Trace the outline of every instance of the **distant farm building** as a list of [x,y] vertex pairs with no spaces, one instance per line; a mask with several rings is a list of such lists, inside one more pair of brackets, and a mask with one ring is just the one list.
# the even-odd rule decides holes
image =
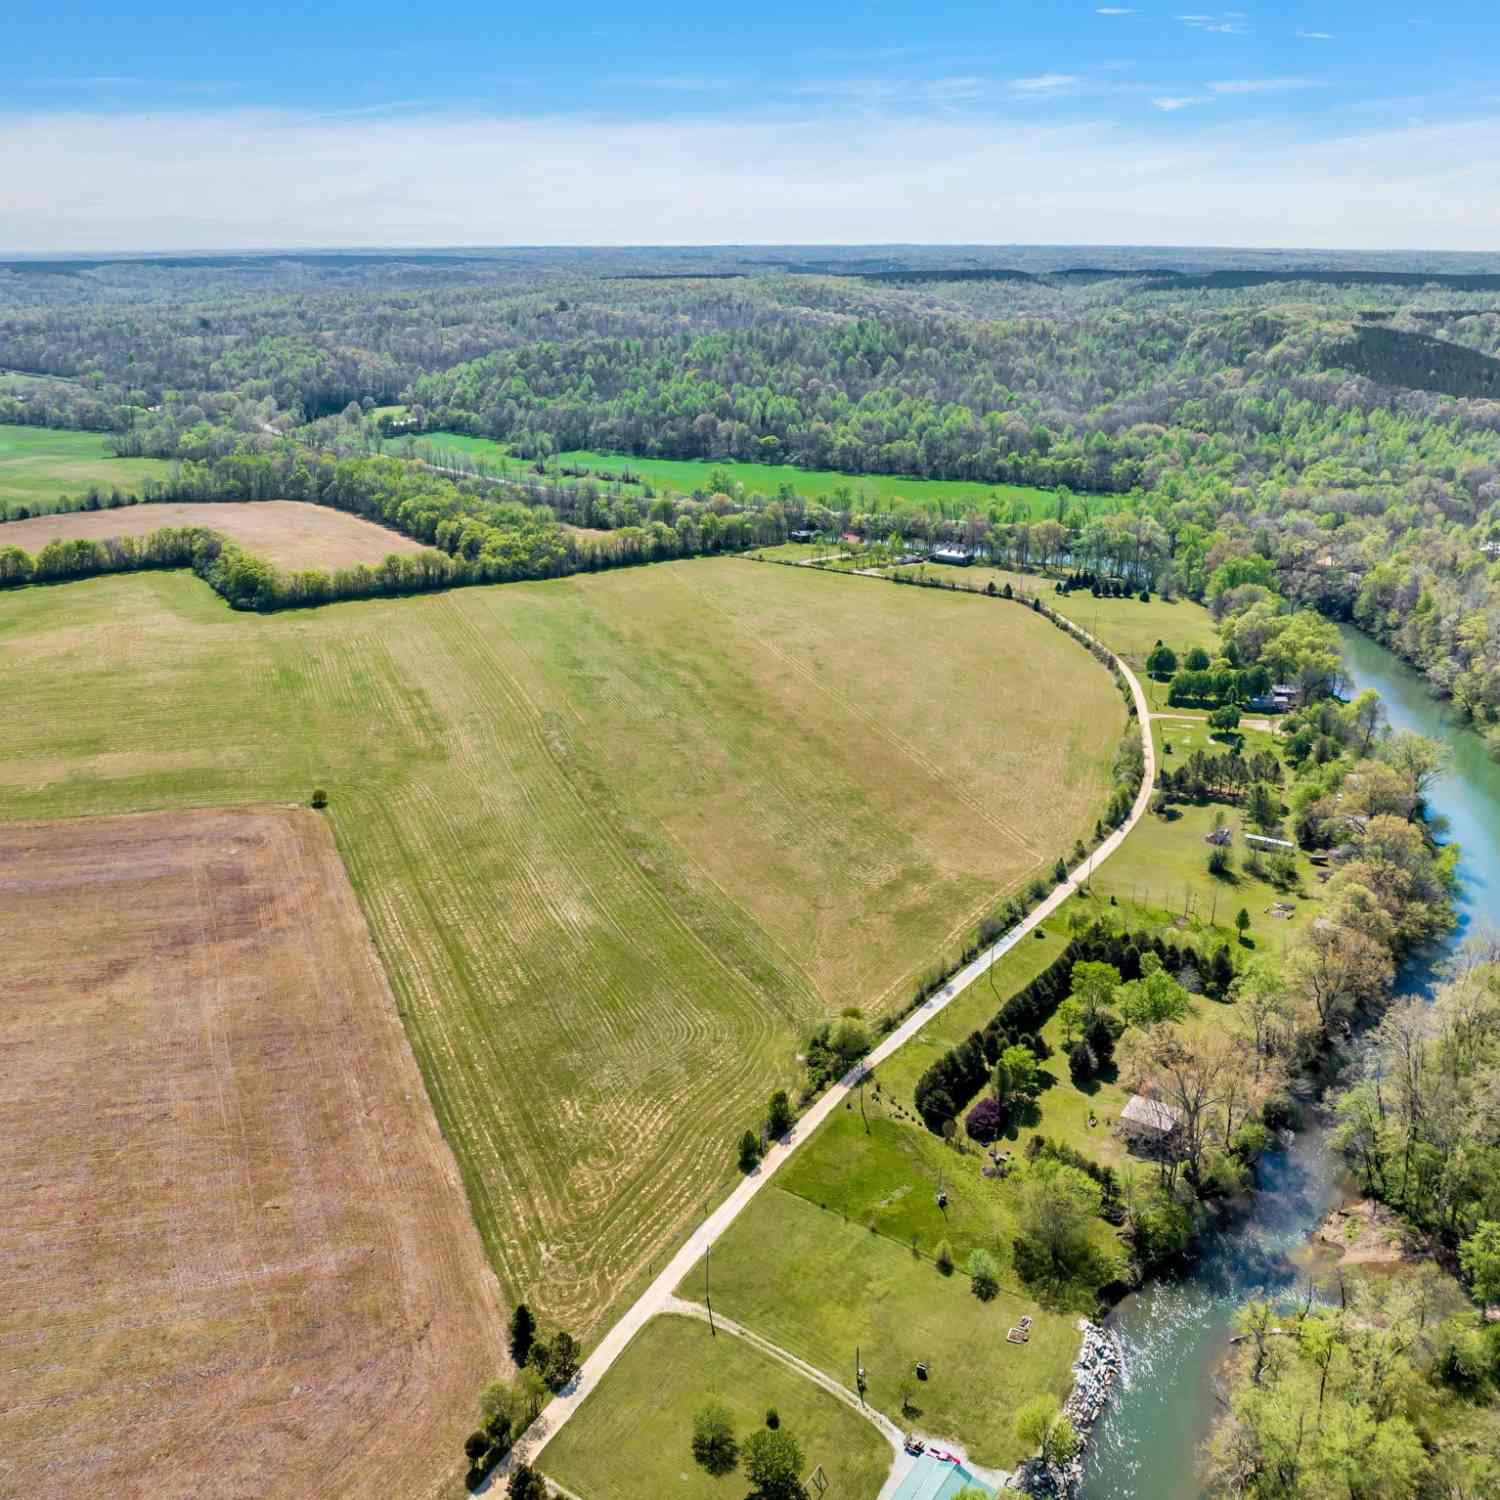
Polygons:
[[957,566],[969,566],[973,559],[973,554],[966,548],[955,546],[942,546],[933,551],[931,560],[936,563]]
[[1288,684],[1279,684],[1271,687],[1269,691],[1250,700],[1249,706],[1258,711],[1286,712],[1299,706],[1302,700],[1301,688]]
[[815,533],[811,530],[803,528],[790,531],[788,534],[790,540],[794,542],[809,542],[814,539]]
[[1231,843],[1232,835],[1230,829],[1226,826],[1222,826],[1215,829],[1205,836],[1206,841],[1212,845],[1223,847],[1227,846]]
[[1160,1150],[1175,1143],[1181,1123],[1176,1111],[1155,1097],[1138,1093],[1133,1095],[1121,1113],[1120,1122],[1121,1133],[1129,1143]]
[[1288,840],[1257,834],[1247,834],[1243,835],[1246,843],[1255,848],[1273,852],[1285,852],[1294,853],[1297,847],[1295,843]]

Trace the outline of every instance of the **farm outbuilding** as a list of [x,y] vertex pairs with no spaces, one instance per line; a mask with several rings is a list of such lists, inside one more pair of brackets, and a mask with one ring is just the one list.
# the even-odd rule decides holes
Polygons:
[[969,566],[973,560],[973,554],[967,549],[962,547],[949,545],[936,548],[931,555],[931,560],[937,563],[958,566]]
[[1158,1146],[1169,1143],[1175,1138],[1180,1122],[1177,1112],[1161,1101],[1151,1096],[1138,1093],[1131,1097],[1121,1114],[1121,1130],[1127,1139],[1144,1144]]

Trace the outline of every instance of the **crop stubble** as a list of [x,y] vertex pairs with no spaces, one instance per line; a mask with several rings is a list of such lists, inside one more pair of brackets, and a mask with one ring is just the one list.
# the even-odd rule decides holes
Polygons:
[[292,1497],[431,1493],[452,1473],[475,1390],[504,1364],[498,1291],[327,827],[309,811],[263,808],[0,824],[0,899],[5,915],[6,1004],[0,1014],[0,1052],[8,1059],[0,1102],[0,1219],[7,1227],[0,1263],[0,1494]]

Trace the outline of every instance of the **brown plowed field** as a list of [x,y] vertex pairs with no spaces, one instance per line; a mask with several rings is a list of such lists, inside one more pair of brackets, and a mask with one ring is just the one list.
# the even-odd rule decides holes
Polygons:
[[302,809],[170,813],[0,825],[0,916],[5,984],[0,1033],[0,1495],[99,1497],[423,1496],[454,1482],[479,1385],[503,1369],[499,1305],[463,1193],[326,824]]
[[333,509],[304,502],[275,500],[254,502],[151,503],[98,511],[60,513],[0,524],[0,546],[15,545],[34,555],[53,540],[92,539],[143,535],[167,527],[200,526],[224,533],[250,552],[286,570],[333,569],[378,563],[391,554],[413,554],[424,550],[422,544],[368,520]]

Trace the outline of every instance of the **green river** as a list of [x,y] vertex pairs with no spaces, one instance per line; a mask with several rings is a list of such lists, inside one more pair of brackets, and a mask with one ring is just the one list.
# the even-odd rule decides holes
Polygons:
[[[1248,1296],[1293,1283],[1298,1273],[1295,1256],[1342,1191],[1340,1168],[1327,1149],[1326,1129],[1315,1123],[1264,1165],[1253,1210],[1243,1223],[1216,1237],[1193,1268],[1178,1278],[1158,1281],[1122,1302],[1110,1319],[1126,1350],[1126,1372],[1113,1407],[1095,1429],[1083,1491],[1084,1500],[1192,1500],[1200,1494],[1194,1459],[1216,1416],[1212,1376],[1227,1347],[1236,1309]],[[1370,638],[1346,628],[1344,642],[1349,674],[1357,691],[1372,687],[1381,693],[1394,727],[1444,739],[1453,750],[1453,770],[1429,799],[1439,836],[1462,846],[1457,929],[1448,943],[1410,963],[1400,978],[1404,993],[1423,993],[1434,983],[1436,967],[1476,924],[1496,920],[1500,887],[1500,766],[1490,759],[1482,739],[1430,695],[1419,675]]]

